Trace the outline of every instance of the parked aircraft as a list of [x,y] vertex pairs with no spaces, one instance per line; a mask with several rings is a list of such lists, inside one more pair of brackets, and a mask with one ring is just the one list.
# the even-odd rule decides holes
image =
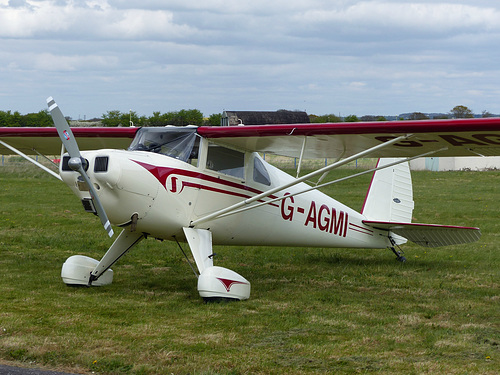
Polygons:
[[[250,283],[244,277],[229,269],[214,265],[213,245],[252,245],[391,249],[401,262],[405,259],[399,246],[409,241],[428,247],[462,244],[479,240],[479,228],[412,223],[413,201],[412,184],[408,161],[416,157],[433,156],[500,156],[500,119],[439,120],[365,123],[311,124],[219,127],[70,128],[59,107],[51,97],[47,102],[56,128],[0,128],[0,154],[20,154],[65,183],[82,202],[85,211],[97,214],[110,238],[119,229],[119,234],[102,259],[96,260],[83,255],[74,255],[67,259],[61,270],[62,280],[69,285],[101,286],[112,283],[113,273],[111,268],[122,256],[147,237],[188,243],[197,269],[199,295],[205,299],[248,299],[250,294]],[[322,187],[365,173],[374,173],[361,213],[318,191]],[[299,158],[299,169],[305,158],[333,158],[336,162],[304,175],[294,177],[269,164],[261,157],[261,153]],[[380,159],[376,167],[349,177],[323,183],[327,173],[354,160],[368,157]],[[58,174],[27,155],[35,153],[49,155],[62,154]],[[315,185],[307,182],[317,177]]]

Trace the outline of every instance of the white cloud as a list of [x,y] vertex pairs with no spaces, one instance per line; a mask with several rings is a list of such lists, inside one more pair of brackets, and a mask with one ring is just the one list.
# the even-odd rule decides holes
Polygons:
[[366,37],[382,35],[388,39],[401,38],[411,32],[415,38],[424,37],[433,37],[454,32],[462,33],[495,30],[500,31],[500,26],[497,21],[500,15],[498,8],[476,6],[452,3],[435,3],[411,2],[407,3],[375,1],[360,1],[346,7],[333,7],[329,9],[312,9],[295,16],[297,23],[303,27],[309,26],[313,32],[335,30],[341,33],[360,34]]
[[484,109],[500,112],[500,104],[495,96],[500,80],[496,47],[500,32],[500,3],[490,0],[449,0],[445,2],[428,0],[364,0],[278,0],[274,1],[194,0],[0,0],[0,81],[0,97],[9,99],[2,105],[39,105],[38,95],[66,95],[95,108],[95,116],[123,105],[125,111],[137,104],[139,113],[177,109],[182,106],[199,108],[208,114],[227,108],[251,109],[304,108],[316,113],[344,112],[361,114],[378,112],[384,113],[409,111],[411,106],[448,110],[454,100],[477,102],[484,98]]
[[87,39],[94,39],[98,40],[107,39],[129,40],[154,39],[165,40],[183,38],[190,35],[193,31],[189,26],[174,23],[172,12],[165,10],[119,9],[111,7],[107,1],[90,1],[80,2],[70,1],[63,4],[52,1],[28,1],[26,6],[18,7],[4,7],[0,13],[0,37],[38,39],[42,38]]
[[40,71],[74,72],[79,72],[87,70],[106,69],[112,69],[118,67],[118,59],[113,56],[109,57],[96,55],[56,55],[49,53],[42,53],[33,56],[34,68]]

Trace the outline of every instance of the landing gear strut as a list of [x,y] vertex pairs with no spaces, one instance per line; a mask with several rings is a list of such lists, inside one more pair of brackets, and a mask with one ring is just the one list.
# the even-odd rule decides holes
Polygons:
[[[392,237],[389,237],[390,241],[392,245],[390,248],[390,249],[396,256],[398,261],[403,263],[406,262],[406,258],[404,257],[404,253],[403,251],[397,244]],[[397,246],[397,250],[396,248]]]
[[195,260],[199,273],[198,275],[193,268],[193,272],[198,276],[198,292],[203,299],[208,302],[230,300],[244,300],[249,298],[250,294],[250,284],[245,278],[233,271],[222,267],[214,266],[213,261],[214,254],[212,248],[212,235],[209,230],[189,228],[183,228],[185,236]]

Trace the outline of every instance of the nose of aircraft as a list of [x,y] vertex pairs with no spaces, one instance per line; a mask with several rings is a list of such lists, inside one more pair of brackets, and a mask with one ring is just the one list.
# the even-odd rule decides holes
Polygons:
[[[82,151],[82,157],[86,159],[88,163],[87,174],[98,196],[111,223],[115,225],[123,225],[129,223],[134,215],[139,219],[144,218],[151,207],[158,192],[158,184],[154,181],[149,181],[152,177],[149,173],[125,156],[122,151],[114,150]],[[60,173],[63,180],[81,200],[86,211],[95,213],[87,184],[81,179],[79,174],[75,172],[68,166],[69,156],[65,156],[61,165]]]
[[112,150],[107,150],[106,154],[96,154],[90,162],[93,167],[92,175],[93,179],[97,185],[98,192],[111,222],[116,225],[123,225],[130,222],[135,214],[138,220],[143,219],[151,208],[158,193],[158,184],[152,178],[149,173],[135,163],[130,160],[130,155],[126,154],[122,151]]

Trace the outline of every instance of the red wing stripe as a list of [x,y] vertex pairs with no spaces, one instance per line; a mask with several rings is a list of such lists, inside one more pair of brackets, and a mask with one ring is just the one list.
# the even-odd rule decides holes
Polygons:
[[319,124],[296,124],[274,125],[258,125],[222,127],[199,127],[197,130],[200,135],[208,138],[243,137],[288,136],[292,130],[294,136],[330,135],[351,134],[391,134],[428,133],[447,132],[452,133],[472,131],[500,131],[500,119],[496,118],[484,118],[482,119],[463,119],[408,121],[376,122],[369,123],[341,123]]
[[[104,138],[133,138],[139,128],[122,127],[120,128],[95,127],[91,128],[71,128],[75,137]],[[0,137],[51,137],[58,138],[57,128],[53,127],[11,127],[13,128],[5,127],[0,128]]]

